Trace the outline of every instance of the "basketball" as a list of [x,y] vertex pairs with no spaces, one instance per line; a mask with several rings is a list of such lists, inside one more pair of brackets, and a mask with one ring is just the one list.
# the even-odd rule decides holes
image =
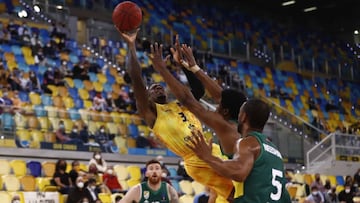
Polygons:
[[142,21],[142,12],[140,7],[136,4],[130,1],[124,1],[116,6],[112,14],[112,19],[114,24],[119,30],[120,31],[130,31],[134,30],[139,27]]

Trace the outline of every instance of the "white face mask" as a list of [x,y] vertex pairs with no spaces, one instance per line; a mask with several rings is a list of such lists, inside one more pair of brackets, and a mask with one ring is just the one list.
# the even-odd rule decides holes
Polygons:
[[316,192],[312,192],[312,196],[313,194],[314,196],[318,194],[317,190]]
[[161,176],[161,177],[166,178],[167,176],[167,174],[166,173],[162,173]]
[[13,203],[20,203],[20,200],[15,200],[13,201],[11,202]]
[[78,182],[77,185],[78,188],[83,188],[84,187],[84,183],[82,182]]
[[103,133],[106,131],[103,129],[101,129],[100,132]]
[[345,189],[345,193],[350,193],[351,189]]
[[98,153],[96,156],[95,154],[95,159],[99,160],[100,158],[101,160],[101,157]]
[[108,174],[113,174],[113,170],[110,169],[108,170],[107,171]]
[[181,161],[180,164],[180,166],[184,166],[184,161]]
[[77,133],[79,131],[77,129],[73,129],[73,132]]
[[90,188],[93,190],[97,189],[96,188],[96,186],[91,186]]

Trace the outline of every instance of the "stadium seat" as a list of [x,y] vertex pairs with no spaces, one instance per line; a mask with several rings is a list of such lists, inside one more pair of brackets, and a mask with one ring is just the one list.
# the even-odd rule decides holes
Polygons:
[[129,187],[126,180],[119,180],[120,185],[121,185],[123,190],[128,190],[129,188]]
[[54,162],[43,162],[42,165],[43,177],[53,177],[53,176],[55,172],[55,167],[56,163]]
[[52,177],[37,177],[36,180],[37,186],[39,191],[44,192],[53,192],[58,191],[57,187],[52,185],[51,186],[51,181]]
[[34,177],[40,177],[42,174],[42,167],[40,162],[36,161],[30,161],[26,164],[27,166],[27,168],[31,176],[32,175]]
[[127,180],[126,181],[126,182],[129,188],[130,188],[140,183],[142,181],[134,179],[129,179]]
[[31,175],[28,175],[24,176],[20,178],[20,182],[22,190],[26,192],[31,191],[36,191],[36,181],[35,177],[34,177]]
[[112,201],[111,194],[105,193],[99,193],[98,195],[100,200],[101,200],[102,203],[112,203]]
[[43,131],[48,131],[50,128],[51,124],[48,118],[49,117],[39,117],[38,120],[40,125],[40,129]]
[[8,192],[4,191],[0,191],[0,198],[3,203],[10,203],[12,202],[12,198],[11,196]]
[[6,175],[10,174],[11,170],[11,167],[9,161],[4,159],[0,159],[0,176],[2,175]]
[[182,203],[189,203],[194,202],[194,197],[192,195],[184,194],[185,195],[181,195],[179,199],[179,202]]
[[196,181],[192,181],[191,184],[194,191],[194,195],[200,194],[201,193],[205,191],[205,186]]
[[11,162],[10,160],[10,165],[12,169],[13,174],[18,177],[23,176],[27,174],[27,170],[26,163],[24,160],[12,160]]
[[179,183],[180,188],[181,192],[187,195],[193,195],[194,193],[192,185],[190,181],[186,180],[181,180]]
[[18,178],[14,175],[4,175],[3,177],[2,175],[2,179],[4,184],[4,189],[9,192],[15,192],[20,190],[20,182]]
[[130,179],[135,180],[141,180],[141,171],[139,166],[132,165],[128,165],[130,166],[127,166],[127,170],[129,174],[130,178]]
[[295,200],[298,187],[294,186],[289,186],[287,189],[289,193],[291,199],[294,200]]
[[113,165],[115,166],[113,167],[119,181],[120,180],[124,180],[128,179],[129,175],[129,171],[128,173],[126,166],[125,168],[125,165],[119,164],[115,164],[117,165]]

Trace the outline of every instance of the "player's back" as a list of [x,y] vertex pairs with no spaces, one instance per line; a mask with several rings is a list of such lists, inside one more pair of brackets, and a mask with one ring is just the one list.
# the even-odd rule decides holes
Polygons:
[[185,144],[189,138],[192,134],[192,130],[198,130],[202,133],[202,126],[200,122],[194,115],[178,102],[174,101],[166,104],[156,104],[157,114],[157,118],[155,123],[153,127],[153,131],[156,136],[172,151],[176,154],[184,158],[187,157],[195,155]]
[[249,175],[244,182],[244,192],[243,196],[236,199],[235,202],[238,203],[268,203],[272,202],[285,203],[291,203],[290,197],[285,187],[286,181],[284,171],[284,167],[281,154],[272,143],[268,142],[263,134],[255,132],[252,132],[251,135],[257,139],[261,146],[261,151],[259,156],[254,163],[254,165]]

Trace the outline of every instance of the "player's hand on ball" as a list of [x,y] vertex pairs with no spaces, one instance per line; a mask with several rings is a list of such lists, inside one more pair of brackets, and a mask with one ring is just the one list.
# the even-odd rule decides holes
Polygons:
[[119,30],[118,30],[120,34],[120,35],[125,41],[128,45],[135,45],[136,38],[138,33],[140,29],[141,28],[137,28],[135,31],[129,32],[123,32]]
[[191,144],[186,143],[186,146],[190,148],[200,159],[205,160],[210,157],[212,156],[212,139],[209,140],[209,143],[207,143],[203,135],[200,131],[196,131],[195,133],[193,130],[191,138],[189,140]]

